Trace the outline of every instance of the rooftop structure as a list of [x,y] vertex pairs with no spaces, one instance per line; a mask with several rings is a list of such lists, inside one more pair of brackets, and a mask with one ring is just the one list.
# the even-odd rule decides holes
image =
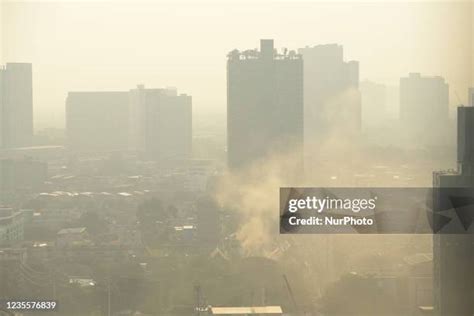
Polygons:
[[283,312],[280,306],[259,306],[255,307],[211,307],[210,309],[211,315],[258,315],[262,314],[269,315],[282,315]]

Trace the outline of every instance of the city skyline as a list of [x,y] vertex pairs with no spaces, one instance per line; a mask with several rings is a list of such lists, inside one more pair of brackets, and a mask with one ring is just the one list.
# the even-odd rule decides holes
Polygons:
[[[272,38],[290,47],[298,48],[328,43],[343,44],[348,60],[360,61],[361,78],[388,85],[397,85],[399,78],[411,72],[443,76],[458,93],[463,103],[468,103],[464,91],[472,83],[471,36],[470,21],[472,6],[469,2],[451,3],[416,3],[388,4],[376,3],[362,4],[355,2],[348,6],[342,4],[302,3],[292,6],[283,1],[278,3],[239,4],[231,12],[229,4],[219,4],[205,11],[194,5],[183,7],[166,2],[161,4],[141,3],[132,8],[126,3],[69,3],[60,5],[53,2],[18,3],[8,1],[3,3],[2,34],[2,60],[32,62],[34,67],[36,129],[64,126],[62,104],[68,91],[96,91],[121,90],[140,83],[155,87],[176,86],[194,96],[194,112],[201,117],[225,113],[225,54],[237,47],[256,47],[255,38]],[[387,13],[398,17],[400,23],[393,27],[386,18]],[[126,12],[135,23],[118,24]],[[370,30],[357,23],[357,19],[367,19],[367,25],[378,26]],[[450,98],[451,112],[459,102],[453,93]],[[229,29],[236,35],[227,38],[222,36],[223,29]],[[195,25],[194,31],[180,27],[181,22]],[[163,19],[158,24],[154,18],[165,14],[176,17]],[[266,23],[257,23],[265,11]],[[445,22],[435,27],[433,22],[441,18]],[[72,22],[84,21],[79,28],[73,26]],[[99,24],[102,17],[107,19],[107,25]],[[162,31],[174,29],[173,36]],[[155,44],[146,39],[160,38]],[[246,16],[245,24],[236,19]],[[196,31],[206,36],[196,38]],[[143,35],[138,38],[133,35],[138,32]],[[281,17],[289,10],[282,23]],[[335,26],[330,30],[323,25]],[[436,37],[425,36],[436,33]],[[233,11],[235,17],[228,16]],[[33,42],[29,36],[36,37]]]
[[19,301],[0,300],[0,315],[8,309],[42,308],[44,315],[175,316],[267,313],[292,316],[389,315],[472,315],[473,279],[470,272],[474,256],[471,219],[474,185],[474,30],[472,1],[420,1],[233,0],[0,0],[0,297]]

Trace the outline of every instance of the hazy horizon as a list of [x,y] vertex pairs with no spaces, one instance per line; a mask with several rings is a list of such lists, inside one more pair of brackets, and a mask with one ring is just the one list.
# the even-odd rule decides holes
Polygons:
[[213,114],[224,114],[226,107],[226,54],[235,48],[243,50],[258,47],[260,38],[273,38],[278,49],[285,48],[294,49],[321,44],[336,43],[343,45],[345,60],[358,60],[360,64],[360,79],[398,86],[399,77],[407,76],[409,72],[443,76],[450,85],[450,102],[451,108],[459,103],[456,93],[464,104],[467,99],[467,87],[473,83],[472,2],[404,2],[398,3],[383,1],[364,2],[278,1],[229,1],[156,1],[122,1],[113,3],[108,1],[3,1],[0,10],[1,21],[0,64],[11,62],[32,62],[33,74],[35,129],[64,126],[64,103],[68,91],[129,90],[140,84],[156,88],[170,86],[177,87],[179,92],[192,95],[194,113],[197,118]]

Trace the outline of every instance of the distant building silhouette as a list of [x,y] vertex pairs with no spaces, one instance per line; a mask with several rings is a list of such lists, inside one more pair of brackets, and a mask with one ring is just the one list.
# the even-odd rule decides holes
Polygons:
[[304,64],[304,88],[305,118],[305,140],[309,142],[323,139],[331,134],[336,134],[340,137],[348,138],[359,133],[361,125],[361,113],[360,94],[358,90],[359,82],[359,63],[355,61],[345,62],[343,56],[343,46],[336,44],[328,44],[302,48],[297,51],[303,56]]
[[0,66],[0,147],[9,148],[31,146],[33,134],[33,112],[32,89],[32,65],[29,63],[7,63],[6,66]]
[[[474,276],[472,272],[474,261],[474,239],[472,233],[462,233],[458,230],[452,230],[451,225],[456,225],[460,219],[456,212],[452,218],[447,214],[443,214],[450,217],[443,217],[440,198],[434,200],[434,214],[441,214],[441,218],[447,219],[451,218],[442,232],[433,236],[434,274],[434,291],[435,315],[441,316],[448,315],[474,315],[474,301],[472,297],[474,289]],[[462,196],[462,191],[458,188],[474,188],[474,107],[458,107],[458,146],[457,151],[458,171],[434,172],[433,187],[447,190],[451,189],[454,196]],[[433,218],[433,222],[442,223],[440,219]],[[450,204],[455,204],[451,199]]]
[[228,167],[235,168],[245,166],[276,152],[293,151],[302,158],[303,134],[303,62],[301,56],[292,51],[277,55],[272,40],[260,40],[260,50],[233,51],[228,54],[227,69],[227,107]]
[[130,91],[130,103],[129,107],[130,115],[129,121],[130,127],[129,143],[132,150],[134,150],[145,153],[149,159],[164,160],[186,159],[191,158],[192,150],[192,97],[185,94],[178,95],[177,90],[173,88],[165,89],[146,89],[143,85],[139,85],[137,88]]
[[362,112],[362,125],[365,127],[378,127],[384,124],[387,118],[387,100],[386,89],[385,85],[373,82],[368,81],[364,81],[360,83],[361,102]]
[[[442,77],[428,77],[422,76],[418,73],[410,73],[408,77],[400,78],[400,119],[401,127],[411,133],[411,137],[419,143],[435,143],[439,141],[439,136],[446,133],[446,127],[449,121],[449,86]],[[436,126],[435,130],[432,126]]]
[[128,134],[128,112],[129,96],[128,92],[69,92],[66,102],[66,126],[68,143],[68,147],[73,150],[80,151],[106,152],[111,151],[119,151],[127,149]]

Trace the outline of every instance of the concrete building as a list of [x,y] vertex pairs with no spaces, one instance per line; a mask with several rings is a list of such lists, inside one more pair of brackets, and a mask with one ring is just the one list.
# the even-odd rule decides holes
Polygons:
[[12,208],[0,207],[0,247],[8,246],[23,240],[24,234],[24,219],[23,212],[13,210]]
[[408,77],[400,78],[400,118],[401,128],[409,132],[411,138],[415,139],[419,143],[439,143],[441,137],[447,133],[446,128],[449,122],[449,86],[442,77],[428,77],[422,76],[418,73],[410,73]]
[[252,307],[209,307],[209,315],[283,315],[282,307],[278,306],[256,306]]
[[[22,248],[16,247],[4,248],[3,245],[0,251],[0,267],[2,267],[2,273],[0,273],[0,297],[10,297],[12,292],[18,289],[18,275],[17,273],[22,265],[26,262],[27,254],[27,248]],[[3,315],[15,315],[12,313],[6,314],[4,312]]]
[[86,152],[100,152],[121,151],[127,149],[128,131],[128,112],[129,96],[128,92],[69,92],[66,102],[66,119],[67,141],[69,148],[76,151]]
[[33,135],[33,112],[32,89],[32,65],[28,63],[8,63],[4,66],[0,66],[0,148],[9,148],[31,146]]
[[260,50],[233,51],[228,54],[227,69],[227,128],[228,164],[229,168],[236,168],[243,167],[262,159],[268,158],[271,154],[291,151],[302,158],[303,134],[303,59],[293,51],[277,54],[274,48],[273,40],[260,40]]
[[79,246],[90,245],[89,235],[85,227],[79,227],[75,228],[69,228],[61,229],[57,234],[56,246],[60,247],[64,247]]
[[[433,237],[434,271],[434,289],[435,315],[441,316],[448,315],[472,315],[474,311],[474,302],[471,297],[474,290],[474,277],[472,273],[472,266],[474,262],[474,241],[472,232],[466,232],[460,227],[461,221],[459,210],[451,199],[456,196],[463,196],[467,190],[471,193],[466,198],[472,200],[472,194],[474,187],[474,107],[458,107],[458,146],[457,153],[458,171],[438,172],[434,173],[433,184],[435,191],[433,222],[439,231]],[[444,206],[446,197],[450,198],[450,208],[454,209],[451,215],[447,214]]]
[[166,160],[187,159],[191,158],[192,150],[192,97],[185,94],[178,94],[176,89],[172,88],[160,89],[146,89],[143,85],[139,85],[137,88],[130,91],[130,102],[129,109],[130,113],[129,122],[130,126],[129,143],[130,149],[144,153],[148,158],[162,161]]
[[305,141],[309,143],[316,141],[323,140],[329,136],[337,135],[339,139],[346,139],[358,135],[361,127],[361,105],[360,94],[358,90],[359,82],[359,63],[355,61],[344,61],[343,46],[336,44],[327,44],[302,48],[297,51],[303,56],[304,64],[304,92],[305,114]]

